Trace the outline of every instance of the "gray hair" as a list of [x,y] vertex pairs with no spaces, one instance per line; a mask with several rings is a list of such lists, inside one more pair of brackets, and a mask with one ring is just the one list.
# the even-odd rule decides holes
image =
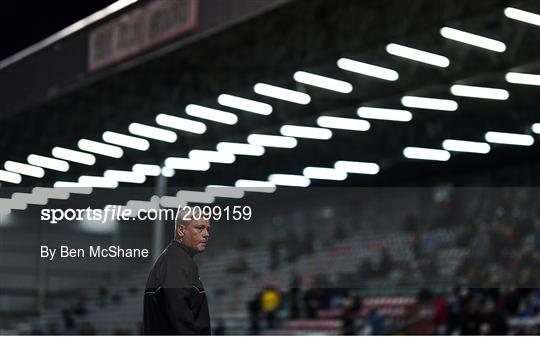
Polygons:
[[200,208],[194,208],[187,206],[182,205],[179,206],[176,214],[174,230],[174,240],[178,241],[178,229],[180,225],[186,226],[193,221],[194,216],[195,214],[195,218],[200,218],[202,214]]

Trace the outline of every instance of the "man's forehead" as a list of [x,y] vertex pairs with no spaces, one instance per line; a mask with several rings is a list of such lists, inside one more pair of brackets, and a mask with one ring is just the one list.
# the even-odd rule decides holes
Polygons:
[[211,224],[209,220],[201,219],[192,219],[190,222],[191,225],[196,226],[200,226],[211,227]]

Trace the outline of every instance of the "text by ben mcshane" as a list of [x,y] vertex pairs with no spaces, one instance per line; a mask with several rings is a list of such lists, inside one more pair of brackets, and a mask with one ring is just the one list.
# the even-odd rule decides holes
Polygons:
[[48,246],[41,246],[40,253],[41,258],[45,258],[51,261],[57,257],[62,258],[87,258],[85,257],[94,258],[147,258],[149,255],[149,249],[131,248],[123,248],[114,245],[103,247],[99,245],[90,245],[87,249],[79,248],[71,248],[66,245],[62,245],[58,248],[51,248]]

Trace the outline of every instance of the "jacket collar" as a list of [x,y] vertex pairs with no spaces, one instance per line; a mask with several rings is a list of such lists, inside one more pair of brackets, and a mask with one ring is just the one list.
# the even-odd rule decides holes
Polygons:
[[189,256],[193,258],[197,253],[195,250],[175,240],[174,239],[171,243],[172,246],[177,247],[185,251]]

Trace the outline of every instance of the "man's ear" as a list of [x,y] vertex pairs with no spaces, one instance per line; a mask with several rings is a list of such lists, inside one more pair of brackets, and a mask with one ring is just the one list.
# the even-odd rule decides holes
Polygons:
[[178,224],[177,230],[177,234],[179,239],[182,240],[184,236],[185,232],[185,225],[181,224],[179,226]]

